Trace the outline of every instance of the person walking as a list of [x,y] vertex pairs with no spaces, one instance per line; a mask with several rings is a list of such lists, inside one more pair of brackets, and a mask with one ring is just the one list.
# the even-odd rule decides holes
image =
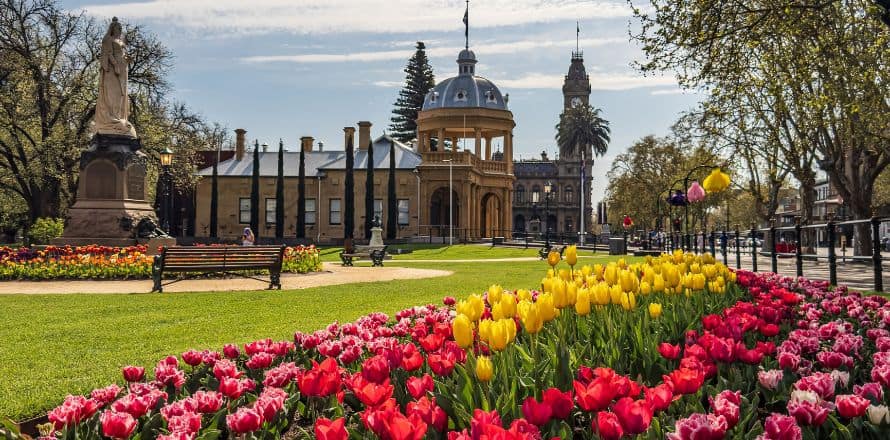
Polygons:
[[254,234],[250,228],[246,227],[243,231],[242,236],[242,246],[251,246],[255,244],[256,239]]

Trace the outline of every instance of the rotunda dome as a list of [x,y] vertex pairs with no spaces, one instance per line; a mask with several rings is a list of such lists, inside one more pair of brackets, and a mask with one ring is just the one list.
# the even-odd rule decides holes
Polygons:
[[460,53],[457,60],[459,71],[457,76],[446,79],[438,83],[425,97],[422,110],[430,110],[440,108],[455,108],[466,107],[487,108],[503,110],[507,110],[507,103],[497,86],[488,79],[475,75],[475,66],[477,62],[474,52],[468,49],[464,49]]

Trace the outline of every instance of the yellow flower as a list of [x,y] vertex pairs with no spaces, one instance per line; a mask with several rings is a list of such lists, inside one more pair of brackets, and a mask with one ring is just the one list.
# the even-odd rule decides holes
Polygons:
[[662,314],[662,305],[658,303],[650,303],[648,307],[649,314],[652,319],[658,319]]
[[499,302],[492,307],[492,315],[494,319],[511,318],[516,315],[516,301],[514,295],[505,293],[501,297]]
[[606,283],[610,285],[610,286],[615,285],[618,279],[618,267],[613,263],[609,263],[606,267],[604,271],[603,277]]
[[611,286],[610,291],[610,299],[612,304],[621,304],[621,300],[623,293],[621,286],[616,284],[616,285]]
[[636,306],[636,298],[634,292],[629,292],[627,293],[623,293],[620,299],[621,305],[624,309],[628,311],[633,310]]
[[466,349],[473,345],[473,324],[467,316],[463,314],[458,314],[452,322],[452,329],[455,340],[459,347]]
[[477,321],[481,318],[484,308],[484,304],[481,296],[475,294],[470,296],[465,300],[459,301],[456,305],[456,313],[465,315],[473,322]]
[[577,263],[577,250],[576,245],[572,245],[565,248],[565,260],[568,265],[573,266]]
[[692,274],[692,288],[695,290],[700,290],[704,289],[705,285],[706,279],[704,275],[699,273],[700,274]]
[[576,301],[577,297],[578,289],[578,285],[573,282],[569,282],[566,286],[566,306],[574,305]]
[[604,282],[600,282],[595,285],[593,289],[592,296],[592,302],[597,305],[605,305],[609,304],[610,300],[610,291],[608,285]]
[[544,293],[538,296],[536,304],[538,305],[538,310],[541,316],[541,318],[545,323],[552,320],[559,315],[559,311],[555,305],[553,295]]
[[538,305],[527,300],[524,300],[519,303],[518,308],[520,319],[526,332],[532,334],[539,332],[543,325],[543,321],[538,309]]
[[577,314],[581,316],[587,316],[590,312],[590,293],[587,288],[583,288],[578,290],[576,299],[575,304],[575,309]]
[[594,264],[593,269],[593,273],[595,277],[599,280],[603,280],[603,276],[604,268],[602,264]]
[[499,285],[495,284],[488,287],[488,300],[489,304],[494,304],[499,302],[504,289]]
[[635,275],[632,271],[626,270],[621,270],[619,277],[621,288],[624,292],[630,292],[635,290],[637,279]]
[[665,291],[665,281],[662,275],[659,274],[655,275],[654,280],[652,286],[652,291],[658,293],[656,292],[661,292]]
[[648,295],[648,294],[652,293],[651,285],[646,281],[644,281],[640,283],[640,285],[639,292],[644,295]]
[[516,293],[517,298],[521,301],[524,300],[530,300],[531,298],[531,292],[525,289],[518,289]]
[[589,265],[585,265],[581,267],[581,272],[584,278],[586,278],[590,276],[593,270],[593,268]]
[[482,382],[488,382],[492,378],[493,374],[493,365],[489,357],[485,356],[481,356],[476,359],[476,364],[475,371],[477,379]]
[[722,172],[719,168],[715,168],[703,181],[702,186],[709,193],[722,191],[729,187],[730,183],[730,178],[728,174]]
[[[508,343],[512,341],[515,337],[515,322],[511,319],[504,319],[496,321],[490,321],[491,323],[486,333],[486,341],[491,349],[497,351],[501,351],[505,349]],[[480,337],[482,336],[482,332],[480,330]]]
[[554,251],[550,251],[548,254],[547,260],[549,265],[554,267],[558,264],[560,260],[560,256],[559,252]]

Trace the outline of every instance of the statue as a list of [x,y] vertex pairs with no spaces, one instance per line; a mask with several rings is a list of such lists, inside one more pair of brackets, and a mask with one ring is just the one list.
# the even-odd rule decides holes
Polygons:
[[136,133],[134,128],[128,120],[129,112],[129,100],[127,91],[128,73],[128,59],[125,49],[125,44],[121,24],[115,16],[112,20],[102,41],[99,59],[100,69],[99,92],[93,124],[96,133],[131,137],[136,139]]

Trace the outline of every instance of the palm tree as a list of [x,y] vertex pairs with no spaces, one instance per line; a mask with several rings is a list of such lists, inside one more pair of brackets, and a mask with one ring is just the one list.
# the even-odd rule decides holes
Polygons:
[[560,116],[560,120],[556,127],[557,132],[556,138],[562,158],[580,156],[583,161],[592,156],[603,156],[607,151],[610,135],[609,122],[600,116],[600,110],[588,105],[579,105],[567,109]]

